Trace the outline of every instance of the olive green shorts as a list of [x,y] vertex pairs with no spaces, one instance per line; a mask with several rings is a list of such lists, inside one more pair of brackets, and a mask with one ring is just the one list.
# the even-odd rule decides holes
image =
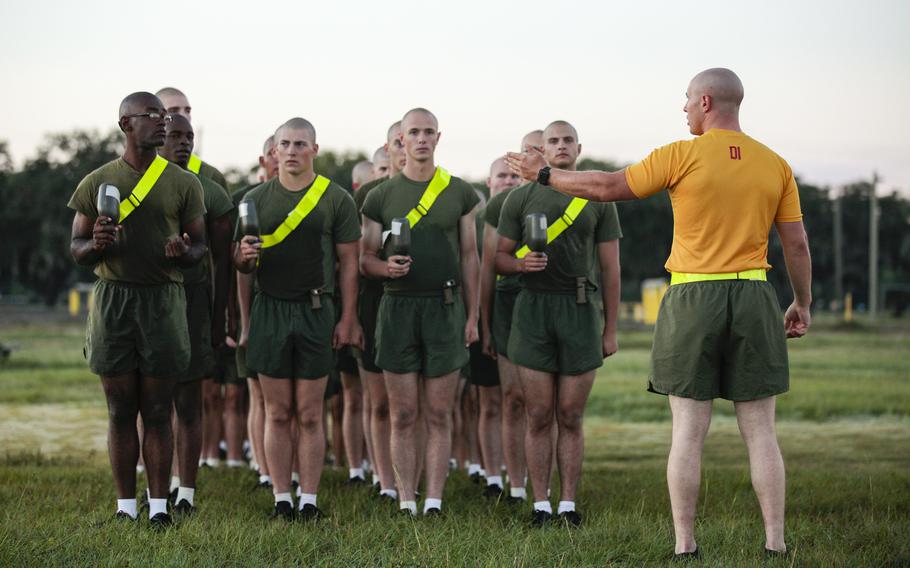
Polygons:
[[190,382],[213,377],[215,362],[214,350],[211,344],[211,315],[212,310],[211,297],[211,285],[207,283],[197,283],[195,284],[184,284],[187,308],[186,309],[191,352],[190,364],[185,374],[180,377],[180,382]]
[[700,400],[707,400],[720,397],[732,401],[747,401],[780,394],[789,390],[788,356],[782,316],[776,295],[771,284],[762,281],[728,280],[673,285],[669,288],[662,301],[655,329],[649,390],[656,393]]
[[579,375],[600,367],[603,363],[603,311],[595,300],[595,293],[588,291],[586,304],[577,304],[575,294],[549,293],[523,290],[517,295],[512,318],[512,325],[507,352],[510,360],[516,364],[530,369],[563,375]]
[[380,303],[376,330],[377,348],[376,364],[382,369],[395,373],[419,373],[427,378],[439,377],[460,369],[469,363],[468,351],[464,342],[464,331],[466,323],[465,309],[460,294],[456,293],[454,304],[445,304],[442,294],[430,296],[404,296],[385,293]]
[[237,374],[239,378],[248,378],[259,379],[256,373],[249,370],[246,363],[247,353],[247,348],[238,346],[235,353],[235,359]]
[[215,350],[215,365],[213,377],[219,384],[246,385],[246,376],[238,374],[236,349],[223,345]]
[[494,345],[498,353],[509,359],[508,350],[508,346],[513,313],[514,307],[518,292],[502,291],[496,290],[494,300],[491,321],[491,333]]
[[298,302],[278,299],[261,292],[253,298],[250,317],[250,328],[246,358],[248,372],[254,372],[276,378],[299,379],[318,379],[326,376],[333,370],[334,358],[331,344],[335,319],[332,298],[324,298],[319,309],[314,309],[309,300]]
[[375,373],[381,373],[381,369],[375,364],[376,350],[376,330],[379,305],[383,295],[383,288],[381,283],[375,282],[362,282],[359,295],[358,308],[358,315],[363,329],[364,349],[352,348],[354,355],[362,367],[367,371]]
[[113,376],[137,371],[144,376],[160,378],[178,378],[184,376],[190,362],[190,344],[186,315],[186,302],[182,283],[174,283],[152,286],[141,286],[98,279],[93,288],[93,306],[88,316],[86,336],[85,354],[92,372],[104,376]]

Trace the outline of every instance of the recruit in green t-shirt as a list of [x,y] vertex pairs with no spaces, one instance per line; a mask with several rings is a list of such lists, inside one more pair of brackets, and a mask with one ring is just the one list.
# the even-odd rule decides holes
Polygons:
[[[484,210],[483,221],[491,226],[495,229],[498,228],[501,211],[504,203],[509,194],[514,188],[509,188],[492,197]],[[521,288],[517,274],[515,275],[508,275],[497,278],[496,283],[496,289],[505,292],[517,292]],[[519,247],[521,246],[521,242],[519,242]]]
[[[621,238],[622,234],[615,205],[611,203],[589,202],[575,220],[573,224],[545,248],[549,263],[543,272],[520,274],[521,285],[527,289],[539,291],[574,292],[576,278],[584,276],[590,277],[595,263],[596,244]],[[564,214],[572,198],[534,182],[512,190],[506,198],[499,219],[498,234],[520,243],[524,242],[525,216],[531,213],[545,213],[548,226]]]
[[376,187],[389,180],[389,177],[381,177],[362,185],[355,193],[354,198],[355,203],[359,216],[366,198],[370,192]]
[[[224,215],[232,212],[234,205],[226,190],[215,182],[197,173],[196,178],[202,183],[204,204],[206,209],[206,220],[219,218]],[[189,268],[180,268],[184,276],[184,283],[189,284],[205,283],[211,281],[211,258],[210,254],[205,254],[202,261]]]
[[[460,253],[459,222],[462,216],[471,212],[479,201],[473,186],[459,178],[452,176],[449,184],[437,198],[427,214],[411,231],[411,253],[412,262],[408,274],[403,277],[385,281],[385,292],[407,294],[441,293],[447,281],[452,280],[460,284]],[[392,219],[405,217],[419,201],[430,182],[414,182],[401,173],[372,189],[366,197],[362,210],[364,216],[380,224],[383,231],[390,230]]]
[[[147,285],[155,285],[183,281],[183,275],[174,261],[164,256],[167,239],[181,235],[181,227],[206,214],[202,185],[196,176],[174,164],[169,163],[142,203],[123,222],[118,244],[106,249],[94,271],[97,276],[105,280]],[[128,197],[143,175],[122,159],[119,158],[102,166],[89,174],[80,182],[67,205],[94,221],[98,217],[97,204],[97,190],[102,183],[112,184],[119,189],[122,201]]]
[[[360,229],[354,203],[347,191],[335,183],[330,183],[316,206],[282,242],[274,246],[262,249],[259,265],[256,272],[256,282],[260,291],[276,298],[294,301],[304,301],[309,299],[312,290],[321,289],[330,294],[334,288],[336,253],[335,244],[354,242],[360,238]],[[253,189],[243,199],[255,203],[261,234],[273,234],[310,188],[292,192],[285,188],[276,177]],[[235,232],[235,240],[241,240],[239,226]]]
[[198,175],[209,179],[213,181],[225,189],[225,191],[229,191],[229,186],[225,177],[222,172],[210,164],[202,160],[198,174]]

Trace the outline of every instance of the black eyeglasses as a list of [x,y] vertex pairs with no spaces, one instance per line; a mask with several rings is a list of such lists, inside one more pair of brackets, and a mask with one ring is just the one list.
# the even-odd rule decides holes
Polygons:
[[152,120],[158,120],[163,118],[166,122],[170,122],[172,119],[171,115],[157,112],[149,112],[145,113],[141,113],[131,114],[121,116],[121,118],[146,117]]

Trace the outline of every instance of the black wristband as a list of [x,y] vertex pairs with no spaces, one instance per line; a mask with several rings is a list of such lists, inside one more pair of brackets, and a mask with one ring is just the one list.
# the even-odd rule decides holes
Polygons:
[[542,185],[547,186],[549,185],[550,171],[551,168],[549,166],[545,166],[539,170],[537,177],[537,182]]

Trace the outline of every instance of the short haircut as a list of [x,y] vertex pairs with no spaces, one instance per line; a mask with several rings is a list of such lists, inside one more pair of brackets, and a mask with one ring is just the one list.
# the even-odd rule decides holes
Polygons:
[[276,130],[276,134],[285,128],[296,130],[306,130],[311,134],[313,143],[316,144],[316,131],[311,122],[303,118],[296,117],[290,119],[283,124]]
[[183,92],[176,88],[172,87],[165,87],[159,90],[154,94],[159,97],[166,96],[181,96],[185,98],[187,97]]
[[552,127],[567,127],[571,129],[574,135],[576,143],[578,140],[578,133],[575,127],[570,123],[566,121],[562,120],[557,120],[550,123],[544,130],[544,133]]
[[392,124],[389,128],[387,132],[387,140],[391,139],[393,132],[397,129],[401,130],[400,129],[401,125],[401,121],[399,120]]
[[375,162],[381,159],[389,159],[388,153],[385,148],[385,146],[381,146],[374,152],[372,160]]
[[433,113],[427,109],[421,107],[417,107],[410,110],[406,112],[402,118],[401,123],[403,124],[408,117],[413,114],[424,114],[432,118],[437,130],[439,125],[437,117]]
[[352,182],[356,184],[361,185],[369,181],[372,175],[373,164],[367,160],[361,160],[352,168]]
[[265,141],[263,145],[262,152],[262,156],[266,156],[269,152],[274,146],[274,135],[268,137]]
[[157,96],[151,93],[142,91],[129,94],[121,101],[118,112],[118,119],[130,114],[133,114],[144,111],[147,107],[156,106],[154,107],[163,106]]

